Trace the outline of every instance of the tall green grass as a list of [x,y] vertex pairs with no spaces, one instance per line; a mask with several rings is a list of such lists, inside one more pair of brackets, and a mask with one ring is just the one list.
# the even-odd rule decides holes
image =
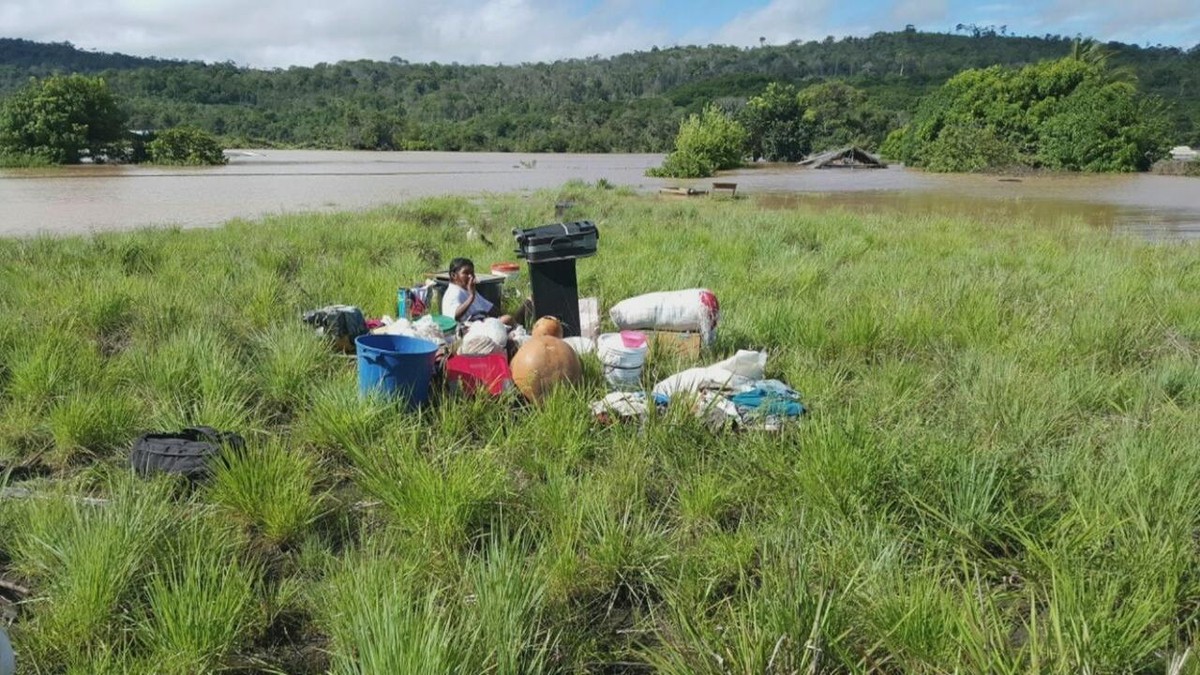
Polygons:
[[244,451],[230,452],[220,461],[215,463],[206,497],[231,519],[242,524],[249,531],[261,537],[271,546],[282,546],[298,542],[321,515],[326,506],[326,495],[318,491],[317,485],[320,462],[304,452],[287,448],[276,441],[263,444],[253,444]]
[[471,673],[492,672],[508,674],[548,672],[551,668],[557,640],[555,628],[546,624],[545,582],[535,561],[527,560],[520,534],[510,539],[491,538],[481,552],[468,556],[457,574],[460,584],[451,585],[429,578],[411,548],[380,550],[372,547],[331,569],[329,583],[321,599],[320,620],[333,639],[332,671],[340,673],[413,672]]
[[174,514],[167,499],[168,485],[161,481],[139,486],[125,479],[114,484],[110,504],[102,505],[81,501],[71,493],[84,486],[69,482],[42,499],[29,499],[24,517],[11,535],[14,570],[31,580],[39,595],[33,620],[19,625],[18,639],[24,653],[53,670],[52,664],[80,667],[125,643],[127,628],[121,608],[135,596],[160,544],[167,535]]
[[[282,216],[205,231],[152,230],[74,238],[0,240],[0,459],[22,498],[0,500],[0,577],[30,588],[12,632],[28,672],[556,672],[784,673],[805,672],[1197,672],[1200,626],[1200,497],[1200,270],[1195,243],[1149,244],[1067,222],[972,220],[901,212],[868,216],[765,207],[754,200],[663,201],[576,182],[535,196],[433,199],[363,213]],[[700,286],[712,287],[723,304],[717,344],[699,360],[715,361],[740,347],[768,351],[768,373],[800,390],[812,414],[780,434],[716,432],[678,406],[639,424],[600,426],[585,407],[605,391],[590,360],[587,383],[530,408],[507,400],[441,398],[419,413],[379,398],[359,398],[353,359],[333,354],[298,321],[302,311],[343,301],[376,316],[394,311],[394,292],[459,254],[482,266],[511,257],[508,231],[544,223],[561,199],[601,226],[600,254],[577,263],[581,291],[609,306],[637,293]],[[204,486],[136,479],[124,468],[130,441],[143,431],[194,424],[238,430],[251,440],[244,452],[224,457]],[[659,351],[643,370],[646,385],[696,362]]]
[[138,623],[137,632],[155,671],[179,673],[209,672],[216,669],[245,642],[261,619],[258,585],[260,572],[256,563],[239,560],[237,537],[230,537],[226,528],[209,519],[190,520],[166,550],[167,560],[160,563],[152,573],[146,585],[147,597],[144,612]]

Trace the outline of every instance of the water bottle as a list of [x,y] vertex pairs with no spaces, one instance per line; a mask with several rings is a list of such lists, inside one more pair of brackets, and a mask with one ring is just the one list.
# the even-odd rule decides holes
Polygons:
[[404,319],[408,318],[408,290],[404,288],[400,288],[397,292],[397,319]]

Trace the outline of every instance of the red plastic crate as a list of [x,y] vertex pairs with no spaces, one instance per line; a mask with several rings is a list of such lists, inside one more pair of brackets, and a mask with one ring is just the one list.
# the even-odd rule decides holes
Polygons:
[[445,377],[448,388],[452,391],[460,391],[472,396],[481,386],[495,396],[514,386],[511,371],[505,354],[500,353],[486,356],[476,356],[458,355],[448,358],[445,367]]

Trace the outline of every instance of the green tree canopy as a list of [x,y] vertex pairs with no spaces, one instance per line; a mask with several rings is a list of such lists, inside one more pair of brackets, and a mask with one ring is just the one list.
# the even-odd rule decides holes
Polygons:
[[889,115],[871,101],[865,91],[840,81],[831,81],[810,86],[800,91],[797,98],[800,106],[804,111],[804,122],[811,130],[813,151],[821,152],[832,149],[853,145],[873,150],[877,148],[890,128],[891,120]]
[[709,176],[719,170],[735,168],[741,165],[747,138],[746,130],[741,124],[714,105],[710,105],[699,115],[691,115],[681,123],[675,142],[675,150],[666,157],[662,166],[651,170],[650,175],[676,177],[700,177]]
[[157,164],[192,165],[212,165],[225,164],[227,160],[223,153],[223,149],[214,136],[195,127],[183,126],[161,132],[147,146],[150,161]]
[[812,125],[803,118],[805,112],[794,86],[771,81],[762,93],[749,99],[739,118],[747,131],[749,155],[755,160],[762,159],[781,162],[797,161],[805,157],[812,149]]
[[976,171],[1017,165],[1038,168],[1091,171],[1134,171],[1147,169],[1168,147],[1168,120],[1156,100],[1141,97],[1132,83],[1113,75],[1102,65],[1086,59],[1069,57],[1028,66],[1019,70],[996,67],[965,71],[952,79],[920,105],[911,123],[885,143],[884,154],[934,171]]
[[739,118],[748,131],[748,153],[756,160],[761,158],[769,161],[792,162],[802,159],[812,152],[853,145],[871,148],[877,148],[888,130],[889,116],[869,100],[866,92],[840,81],[815,84],[797,92],[793,85],[771,82],[762,93],[749,99]]
[[0,153],[33,156],[52,163],[63,164],[78,163],[85,155],[102,160],[122,153],[121,143],[126,134],[126,117],[103,79],[76,75],[48,77],[42,80],[32,80],[28,86],[5,100],[0,110]]

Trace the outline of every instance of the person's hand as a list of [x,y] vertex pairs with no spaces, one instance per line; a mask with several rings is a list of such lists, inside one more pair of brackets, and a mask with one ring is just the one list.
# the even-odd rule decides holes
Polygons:
[[468,291],[474,293],[476,286],[476,278],[474,273],[467,278],[467,285],[466,287]]

